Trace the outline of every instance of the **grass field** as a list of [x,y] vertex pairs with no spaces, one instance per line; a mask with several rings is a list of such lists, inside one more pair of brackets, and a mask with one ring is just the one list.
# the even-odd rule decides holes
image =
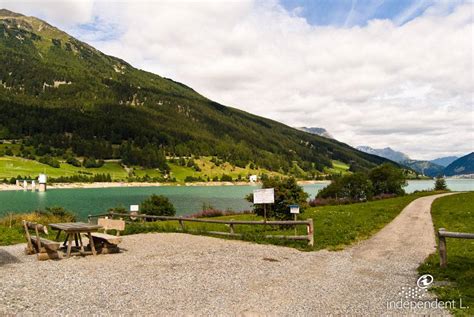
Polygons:
[[[457,309],[451,311],[457,316],[474,316],[474,240],[459,239],[447,238],[448,267],[442,270],[439,265],[439,257],[437,253],[431,255],[419,268],[420,274],[430,274],[434,276],[435,282],[445,282],[430,289],[438,296],[439,300],[448,301],[455,300]],[[444,228],[448,231],[474,233],[474,192],[469,192],[440,198],[436,200],[432,206],[432,216],[436,230],[440,228]],[[464,307],[470,306],[468,309],[459,309],[459,299],[461,298]]]
[[170,163],[169,164],[171,171],[171,177],[175,177],[178,182],[183,182],[186,176],[200,177],[205,180],[209,179],[212,180],[216,175],[219,179],[223,174],[230,175],[235,181],[239,176],[244,180],[248,180],[247,176],[253,174],[260,175],[264,173],[270,176],[282,175],[275,172],[271,172],[265,169],[250,169],[249,165],[245,168],[233,166],[229,163],[224,163],[217,166],[211,161],[211,157],[202,157],[199,159],[195,159],[195,162],[201,170],[198,172],[189,167],[185,167]]
[[114,180],[125,180],[128,174],[118,162],[106,162],[101,168],[90,168],[76,167],[62,162],[60,168],[54,168],[50,166],[33,160],[29,160],[17,157],[6,157],[0,157],[0,179],[17,177],[18,175],[36,177],[41,173],[46,173],[50,177],[54,178],[62,176],[70,176],[79,174],[81,172],[96,174],[109,173]]
[[325,168],[325,173],[330,174],[338,174],[345,175],[350,173],[349,169],[350,167],[350,166],[342,162],[337,160],[333,160],[332,162],[333,166],[332,168]]
[[[92,168],[76,167],[66,163],[62,162],[60,168],[54,168],[48,165],[37,162],[39,161],[25,159],[20,157],[5,156],[0,158],[0,179],[9,179],[18,175],[36,177],[41,173],[45,173],[50,177],[54,178],[62,176],[70,176],[82,173],[101,174],[110,174],[114,181],[123,181],[127,179],[129,173],[117,162],[105,162],[104,166],[97,168]],[[199,173],[192,168],[180,166],[175,164],[169,163],[171,170],[171,177],[176,179],[179,182],[183,182],[187,176],[201,177],[205,182],[209,178],[211,181],[216,175],[219,179],[223,174],[230,175],[235,180],[240,176],[244,182],[248,179],[247,175],[252,174],[260,175],[264,173],[270,176],[282,175],[281,174],[263,169],[255,169],[235,167],[228,163],[224,163],[218,166],[211,162],[211,157],[204,157],[194,160],[201,170]],[[145,169],[138,167],[133,169],[136,176],[143,177],[146,175],[153,178],[158,178],[162,177],[161,171],[154,169]],[[8,147],[19,146],[8,144]]]

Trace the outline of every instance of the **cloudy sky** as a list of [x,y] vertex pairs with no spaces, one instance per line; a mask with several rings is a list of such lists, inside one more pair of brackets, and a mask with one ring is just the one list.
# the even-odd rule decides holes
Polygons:
[[339,140],[355,146],[390,147],[403,151],[413,158],[428,159],[446,155],[459,155],[474,151],[474,99],[473,47],[474,3],[470,1],[348,0],[281,0],[201,1],[197,0],[151,1],[124,0],[118,1],[96,0],[0,0],[0,7],[42,18],[108,54],[120,57],[137,67],[183,82],[213,100],[295,126],[324,127]]

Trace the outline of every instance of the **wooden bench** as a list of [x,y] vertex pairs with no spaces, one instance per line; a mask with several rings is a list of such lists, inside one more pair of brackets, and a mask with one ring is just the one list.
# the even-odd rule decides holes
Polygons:
[[[125,228],[125,220],[117,220],[105,218],[98,218],[98,225],[102,226],[104,233],[98,232],[91,233],[95,243],[95,247],[98,252],[102,254],[112,253],[116,253],[120,252],[118,245],[122,242],[122,238],[120,236],[120,231],[123,231]],[[116,230],[116,235],[107,234],[107,230]]]
[[[25,235],[27,242],[27,246],[25,250],[25,254],[37,254],[38,260],[57,259],[59,258],[58,251],[60,243],[55,241],[49,240],[40,236],[40,232],[48,235],[48,231],[46,226],[36,223],[23,220],[23,226],[25,230]],[[30,235],[30,230],[34,231],[34,235]]]

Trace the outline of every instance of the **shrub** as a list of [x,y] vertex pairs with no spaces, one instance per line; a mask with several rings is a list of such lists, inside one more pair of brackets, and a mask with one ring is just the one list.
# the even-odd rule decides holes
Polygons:
[[[297,184],[296,180],[292,177],[284,179],[278,177],[268,178],[262,181],[262,188],[274,188],[275,192],[275,203],[269,208],[267,208],[267,217],[274,217],[280,219],[293,219],[288,206],[296,204],[300,206],[300,213],[303,213],[305,208],[307,205],[308,194],[304,191],[302,187]],[[254,205],[254,212],[259,215],[264,215],[264,207],[261,205]],[[249,194],[246,198],[249,202],[253,202],[253,194]]]
[[47,156],[42,157],[38,160],[39,162],[50,166],[54,168],[59,168],[60,166],[60,162],[49,155],[45,155]]
[[434,190],[439,191],[449,190],[448,189],[445,179],[440,175],[436,177]]
[[221,177],[220,181],[225,182],[232,182],[233,180],[231,176],[226,174],[223,174]]
[[200,177],[188,176],[186,176],[184,180],[186,182],[204,182],[205,180]]
[[116,213],[127,214],[128,212],[128,210],[122,205],[117,205],[119,206],[112,207],[108,209],[108,212],[112,212]]
[[85,158],[83,162],[83,166],[86,168],[98,168],[103,166],[104,165],[104,161],[103,160],[99,160],[97,161],[93,158]]
[[77,159],[74,157],[68,157],[66,161],[67,163],[76,167],[81,167],[81,162]]
[[144,214],[148,215],[167,216],[174,216],[176,213],[175,207],[172,204],[167,197],[160,195],[153,195],[141,203],[140,207],[140,211]]

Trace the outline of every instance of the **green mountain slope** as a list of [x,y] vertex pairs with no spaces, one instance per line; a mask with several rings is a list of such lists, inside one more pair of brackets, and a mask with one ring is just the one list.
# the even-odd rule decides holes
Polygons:
[[185,85],[151,73],[136,69],[124,61],[105,54],[38,19],[21,15],[0,9],[0,124],[0,139],[26,139],[28,144],[44,153],[60,154],[71,150],[75,155],[99,158],[121,158],[125,163],[151,167],[165,168],[165,155],[176,156],[202,155],[215,156],[241,167],[250,162],[267,169],[289,172],[295,164],[306,171],[331,167],[331,160],[337,160],[363,168],[369,168],[386,161],[376,156],[360,152],[343,143],[302,132],[277,122],[250,114],[209,100]]
[[471,152],[471,153],[459,158],[453,162],[444,169],[444,173],[446,176],[461,175],[474,174],[474,152]]

